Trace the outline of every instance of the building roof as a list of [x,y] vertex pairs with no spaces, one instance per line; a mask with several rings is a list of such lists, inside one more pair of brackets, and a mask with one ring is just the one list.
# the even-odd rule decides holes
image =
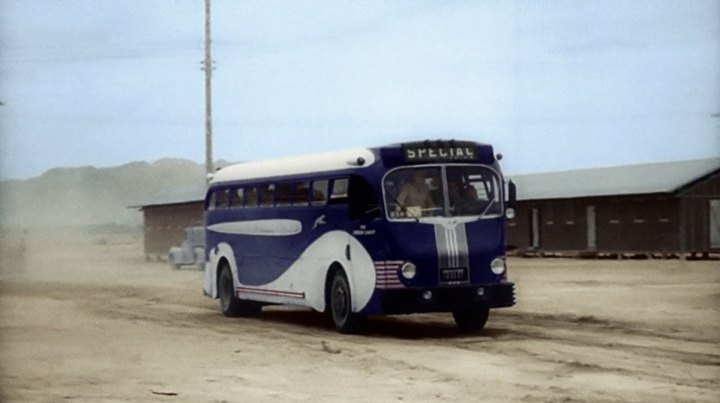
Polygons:
[[128,206],[128,208],[137,208],[141,210],[145,208],[152,207],[176,205],[180,205],[189,203],[193,203],[204,200],[207,189],[205,182],[202,177],[198,178],[192,178],[188,179],[184,186],[169,185],[166,183],[162,183],[151,196],[139,201],[135,204]]
[[622,166],[605,168],[585,169],[580,170],[509,176],[517,186],[517,200],[527,200],[550,199],[660,193],[673,193],[707,175],[720,170],[720,158],[705,159],[685,161]]
[[204,198],[198,198],[190,200],[171,202],[161,202],[148,204],[127,206],[128,208],[137,209],[141,211],[152,208],[163,207],[174,207],[184,205],[195,204],[199,204],[204,203]]
[[[517,200],[536,200],[660,193],[675,193],[713,173],[720,173],[720,158],[711,158],[698,160],[634,165],[521,175],[507,175],[517,186]],[[264,177],[279,176],[290,171],[298,173],[297,166],[289,165],[288,161],[293,162],[297,157],[233,165],[218,171],[213,182],[228,180],[239,180],[238,177],[256,177],[260,175]],[[312,159],[322,158],[323,154],[315,155],[307,161],[303,161],[307,167],[323,170],[346,168],[352,168],[351,157],[363,156],[370,162],[363,165],[368,167],[375,160],[371,153],[363,153],[364,149],[333,153],[335,157],[323,164],[311,164]],[[142,209],[152,207],[203,202],[205,187],[190,187],[174,197],[159,197],[146,203],[129,207]],[[218,175],[231,168],[226,172],[218,180]],[[273,162],[268,166],[262,163]]]
[[[348,150],[267,160],[230,165],[216,172],[211,180],[211,184],[234,181],[275,177],[288,175],[325,172],[344,169],[356,169],[370,167],[375,161],[375,157],[372,151],[368,149],[360,148]],[[362,165],[358,163],[360,157],[363,161]]]

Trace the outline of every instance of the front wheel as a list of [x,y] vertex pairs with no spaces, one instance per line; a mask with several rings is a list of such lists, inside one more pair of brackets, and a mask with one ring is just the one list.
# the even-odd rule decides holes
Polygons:
[[365,329],[366,317],[352,312],[352,304],[351,293],[348,281],[344,273],[340,270],[335,273],[330,288],[330,307],[332,318],[337,329],[340,333],[349,334],[361,333]]
[[222,266],[218,281],[218,291],[221,310],[224,315],[228,317],[251,316],[256,316],[260,314],[261,310],[261,305],[257,302],[241,300],[235,296],[235,288],[231,270],[228,266]]
[[489,309],[486,305],[481,307],[461,308],[453,311],[453,317],[459,329],[464,332],[476,332],[481,330],[485,325],[489,316]]

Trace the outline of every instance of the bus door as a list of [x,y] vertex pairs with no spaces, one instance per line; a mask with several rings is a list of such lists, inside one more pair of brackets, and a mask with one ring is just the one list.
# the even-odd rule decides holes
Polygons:
[[383,214],[382,208],[373,186],[364,178],[353,174],[349,179],[348,192],[348,232],[363,245],[363,248],[376,259],[380,259],[387,255],[388,250],[386,242],[384,242],[384,223],[381,219]]

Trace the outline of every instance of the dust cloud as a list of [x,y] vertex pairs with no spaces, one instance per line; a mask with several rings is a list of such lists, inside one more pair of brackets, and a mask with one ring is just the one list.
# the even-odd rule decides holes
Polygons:
[[232,319],[221,316],[216,301],[201,296],[202,273],[194,270],[172,270],[163,262],[145,262],[140,232],[19,229],[2,233],[0,278],[0,402],[91,401],[160,401],[205,402],[236,401],[522,401],[526,402],[569,401],[720,401],[720,273],[717,262],[662,260],[629,261],[558,259],[510,259],[510,276],[518,285],[518,306],[492,312],[487,327],[477,335],[459,334],[448,314],[436,314],[371,318],[367,336],[338,335],[324,314],[286,307],[266,307],[258,319]]
[[58,229],[71,227],[103,229],[136,228],[142,225],[142,217],[136,206],[152,203],[203,199],[205,189],[204,167],[189,160],[165,158],[152,163],[134,162],[115,167],[97,168],[92,166],[52,169],[39,176],[25,180],[12,180],[0,181],[0,225],[6,229],[36,229],[53,228]]

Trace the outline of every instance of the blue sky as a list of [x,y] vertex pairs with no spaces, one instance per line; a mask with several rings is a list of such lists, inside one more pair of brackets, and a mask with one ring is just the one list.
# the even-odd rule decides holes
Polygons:
[[[720,2],[714,1],[250,1],[213,0],[213,93],[215,158],[243,161],[428,138],[459,138],[493,143],[505,156],[505,170],[523,173],[720,156]],[[0,117],[0,179],[32,177],[56,166],[112,166],[132,161],[176,157],[204,161],[204,75],[200,69],[203,56],[203,1],[102,1],[0,0]]]

